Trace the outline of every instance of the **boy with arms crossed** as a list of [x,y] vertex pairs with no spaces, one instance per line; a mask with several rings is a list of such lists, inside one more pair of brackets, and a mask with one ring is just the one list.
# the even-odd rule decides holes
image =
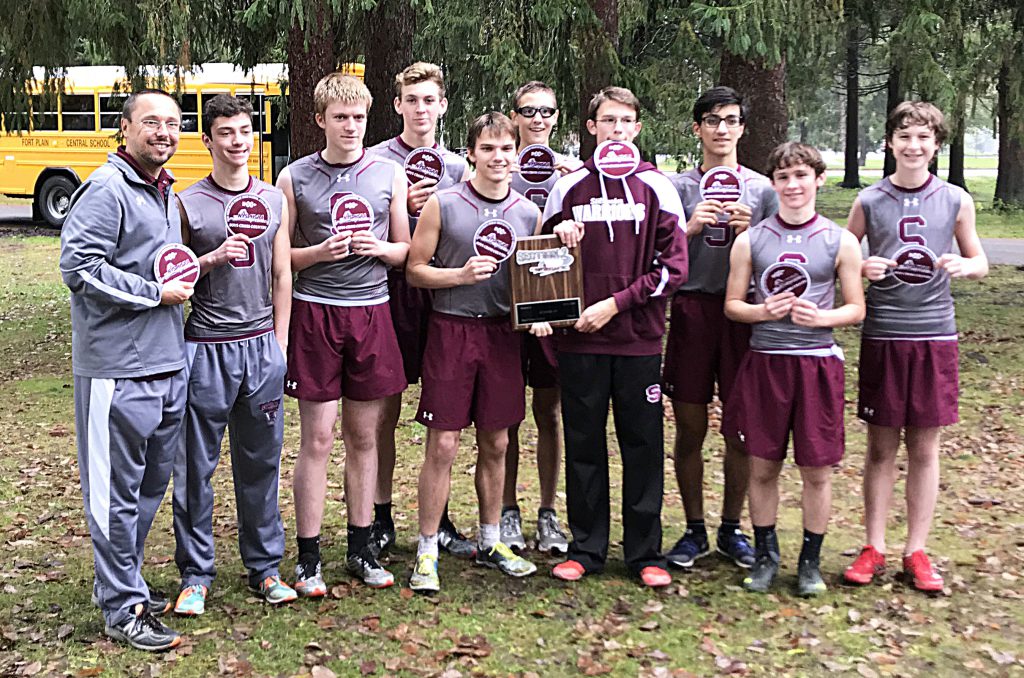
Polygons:
[[348,571],[375,589],[393,585],[393,575],[379,564],[369,544],[377,466],[377,434],[386,398],[400,393],[406,386],[388,304],[387,267],[403,267],[408,251],[408,223],[406,211],[406,180],[399,165],[366,152],[362,144],[372,97],[362,81],[336,72],[321,79],[314,94],[317,122],[326,134],[326,149],[298,160],[282,172],[277,183],[287,197],[292,266],[297,273],[294,288],[285,392],[299,400],[301,442],[293,482],[299,551],[295,588],[300,596],[324,596],[327,589],[321,574],[319,538],[327,486],[326,472],[338,416],[338,399],[342,400],[342,431],[345,447],[345,494],[348,510]]
[[[744,133],[747,108],[742,97],[730,87],[715,87],[703,93],[694,104],[692,131],[701,141],[703,159],[698,167],[672,177],[689,219],[686,225],[690,276],[673,298],[663,377],[666,394],[671,398],[677,432],[674,451],[676,479],[682,496],[687,522],[686,531],[666,555],[670,565],[687,568],[710,551],[704,519],[703,492],[704,464],[702,449],[708,426],[708,409],[716,382],[723,409],[728,400],[739,364],[749,345],[750,326],[724,317],[724,301],[730,249],[736,236],[778,211],[778,199],[768,178],[737,163],[737,143]],[[740,567],[749,568],[755,556],[746,535],[740,530],[740,519],[747,491],[749,461],[735,430],[721,429],[725,441],[723,503],[716,549]],[[722,167],[735,171],[742,196],[734,202],[702,197],[702,183],[708,183],[707,171]]]
[[278,503],[278,483],[283,431],[283,393],[291,292],[290,242],[287,230],[279,227],[287,215],[282,191],[249,175],[248,161],[254,144],[250,102],[220,94],[203,106],[203,141],[212,156],[213,172],[178,195],[183,240],[199,257],[202,278],[197,282],[185,331],[190,368],[184,447],[175,464],[173,500],[177,563],[183,582],[174,610],[178,615],[203,615],[207,594],[215,575],[212,517],[214,498],[211,480],[217,466],[225,427],[230,427],[230,451],[237,509],[239,550],[249,574],[249,586],[273,605],[295,600],[297,593],[281,580],[278,568],[286,546]]
[[[568,582],[604,570],[610,532],[607,427],[609,398],[612,406],[623,465],[622,501],[624,557],[630,572],[648,586],[667,586],[671,582],[661,550],[661,514],[663,487],[663,414],[660,385],[661,347],[667,298],[687,277],[687,256],[683,213],[677,192],[665,176],[637,157],[638,164],[632,173],[616,178],[605,176],[593,157],[579,170],[557,180],[544,211],[544,231],[557,233],[568,247],[580,247],[584,268],[584,311],[575,326],[557,337],[559,375],[565,441],[568,520],[573,536],[566,561],[554,567],[552,575]],[[639,100],[628,89],[608,86],[591,99],[587,127],[599,145],[607,141],[632,142],[641,129]],[[614,154],[635,152],[621,146]]]
[[[463,157],[440,146],[436,140],[437,124],[448,105],[442,71],[436,64],[417,61],[396,75],[394,109],[403,119],[403,131],[399,136],[377,144],[370,151],[404,166],[407,159],[416,149],[429,148],[441,154],[443,168],[439,180],[425,178],[409,185],[407,200],[410,234],[414,233],[420,212],[430,195],[468,179],[469,169]],[[389,269],[388,280],[391,315],[403,362],[406,381],[412,384],[420,380],[431,302],[431,291],[411,287],[406,280],[404,271],[400,267]],[[395,437],[401,410],[401,393],[387,397],[378,438],[378,466],[374,505],[374,517],[370,545],[379,556],[386,553],[395,540],[395,529],[392,512],[392,484],[396,458]],[[439,541],[441,548],[459,557],[473,558],[476,546],[459,532],[451,520],[446,506],[442,519]]]
[[[537,429],[536,455],[540,489],[540,506],[538,511],[536,539],[538,551],[565,554],[568,547],[568,540],[559,523],[555,508],[555,502],[561,459],[557,365],[552,338],[538,338],[531,334],[524,337],[524,372],[526,384],[532,388],[532,410]],[[517,158],[527,148],[533,146],[548,147],[552,131],[558,120],[558,107],[554,91],[547,84],[533,80],[519,88],[513,98],[513,110],[509,116],[517,128]],[[522,530],[522,519],[518,504],[517,487],[519,460],[519,426],[510,428],[508,450],[506,455],[501,524],[501,541],[514,549],[525,549],[526,543]],[[519,166],[514,167],[511,182],[512,189],[530,199],[543,210],[550,192],[558,178],[582,165],[576,161],[556,155],[550,176],[540,183],[527,181]]]
[[[844,372],[842,350],[834,344],[832,328],[858,323],[864,316],[863,292],[860,281],[861,250],[853,235],[815,212],[816,192],[825,182],[825,164],[814,147],[788,141],[775,149],[768,158],[769,175],[779,198],[779,212],[738,236],[732,249],[724,313],[734,321],[753,324],[750,348],[741,364],[723,422],[739,432],[750,458],[750,511],[755,533],[755,561],[743,584],[748,590],[767,593],[779,568],[780,556],[775,526],[779,499],[778,481],[791,434],[795,459],[801,473],[804,536],[798,569],[798,593],[802,596],[816,596],[827,589],[819,571],[820,549],[830,516],[832,466],[840,461],[844,453],[843,394]],[[841,283],[844,305],[834,309],[836,276]],[[747,302],[752,277],[755,285],[754,303]]]
[[[509,427],[522,421],[525,414],[525,391],[520,362],[521,337],[512,330],[510,320],[509,264],[499,260],[512,254],[516,238],[532,235],[538,230],[540,213],[535,205],[509,188],[510,169],[515,159],[515,135],[510,119],[495,111],[479,117],[470,125],[467,146],[476,171],[471,180],[437,193],[426,202],[411,249],[407,271],[410,284],[435,290],[424,363],[422,392],[416,420],[428,428],[425,457],[419,480],[418,506],[420,531],[416,562],[409,585],[416,592],[431,593],[440,589],[437,567],[439,527],[450,487],[450,471],[458,450],[461,430],[475,423],[478,449],[476,481],[480,520],[475,561],[517,578],[532,574],[537,567],[513,553],[500,539],[499,526],[505,454]],[[488,246],[489,235],[501,233],[504,247]]]
[[[870,282],[867,294],[867,316],[863,327],[859,377],[858,416],[868,423],[868,450],[863,483],[867,542],[858,558],[844,573],[845,582],[865,585],[885,568],[885,525],[897,472],[895,462],[903,429],[909,457],[906,487],[908,534],[903,556],[903,569],[914,588],[924,591],[942,591],[944,579],[934,571],[924,550],[939,491],[939,443],[941,427],[958,422],[958,344],[953,300],[950,291],[950,278],[980,279],[988,273],[988,263],[976,233],[974,202],[965,191],[929,174],[928,167],[948,133],[941,111],[925,102],[904,102],[893,110],[886,123],[886,141],[896,160],[895,173],[861,192],[852,207],[847,228],[859,239],[868,236],[870,257],[863,264],[863,274]],[[955,237],[961,256],[951,252]]]

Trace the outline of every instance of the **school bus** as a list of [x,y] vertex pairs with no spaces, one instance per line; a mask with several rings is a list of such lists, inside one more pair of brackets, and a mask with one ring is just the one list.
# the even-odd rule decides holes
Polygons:
[[[127,95],[124,69],[113,66],[67,67],[62,91],[51,108],[45,108],[41,96],[32,96],[31,128],[26,131],[0,130],[0,193],[14,197],[33,198],[33,217],[58,228],[63,224],[74,190],[117,149],[121,107]],[[253,124],[256,140],[250,162],[250,173],[270,183],[289,160],[288,129],[277,127],[282,82],[287,78],[287,67],[283,64],[260,64],[248,73],[230,64],[209,63],[183,75],[176,90],[171,91],[182,107],[182,125],[178,149],[167,166],[176,178],[175,189],[181,190],[209,174],[212,167],[209,153],[201,141],[203,104],[217,94],[228,93],[250,100],[254,109]],[[346,64],[343,71],[363,78],[362,64]]]

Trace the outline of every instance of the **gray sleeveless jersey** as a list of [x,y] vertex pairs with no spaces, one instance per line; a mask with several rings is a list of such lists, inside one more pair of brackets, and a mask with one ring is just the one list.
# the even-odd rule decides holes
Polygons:
[[[724,296],[728,275],[731,247],[734,240],[734,230],[724,225],[705,225],[702,233],[688,239],[689,269],[689,279],[680,287],[679,292],[697,292]],[[757,224],[778,212],[778,199],[768,177],[740,165],[739,172],[744,181],[744,192],[740,202],[750,206],[752,211],[751,225]],[[671,181],[679,193],[687,219],[692,216],[698,203],[702,202],[699,187],[703,174],[698,167],[671,177]]]
[[[359,160],[349,165],[334,165],[327,163],[318,152],[305,156],[289,166],[297,210],[293,247],[301,247],[319,244],[339,230],[371,230],[379,240],[388,240],[391,203],[395,176],[402,171],[397,165],[376,155],[365,152]],[[387,267],[379,258],[369,256],[351,255],[339,261],[318,263],[297,273],[293,289],[295,298],[334,305],[357,306],[381,303],[388,299]]]
[[274,238],[280,226],[283,194],[273,186],[251,177],[249,185],[244,191],[229,191],[218,186],[210,177],[206,177],[178,194],[188,219],[190,246],[197,255],[201,256],[217,249],[232,232],[242,232],[250,237],[251,246],[247,257],[212,269],[197,282],[191,302],[191,312],[185,325],[185,336],[189,339],[228,341],[245,338],[273,328],[273,309],[271,299],[271,269]]
[[[442,147],[436,143],[433,148],[441,153],[444,161],[444,174],[437,184],[438,191],[449,188],[461,182],[467,168],[467,162],[463,157]],[[380,143],[368,149],[371,153],[392,161],[403,167],[407,157],[415,149],[404,142],[399,136]],[[409,214],[410,235],[413,231],[418,220],[418,215]]]
[[[763,303],[767,297],[789,290],[800,297],[813,302],[821,309],[833,309],[835,296],[836,262],[843,230],[831,221],[817,214],[805,224],[797,226],[788,225],[775,215],[749,229],[752,261],[752,275],[755,286],[755,303]],[[833,343],[832,328],[810,328],[797,325],[787,316],[781,320],[756,323],[752,329],[751,348],[755,350],[801,350],[832,347]]]
[[[442,268],[460,268],[477,253],[474,247],[477,231],[488,221],[499,219],[509,223],[518,238],[533,235],[538,222],[539,208],[524,196],[511,190],[506,198],[500,201],[494,201],[480,196],[467,181],[436,194],[440,206],[441,228],[433,265]],[[500,263],[497,272],[490,278],[479,283],[434,291],[433,308],[441,312],[464,317],[493,317],[507,315],[510,310],[510,286],[509,261]]]
[[[536,204],[543,211],[546,205],[548,197],[554,185],[562,175],[557,169],[548,179],[540,183],[532,183],[525,180],[520,172],[516,172],[512,174],[511,185],[511,189],[521,194]],[[555,153],[556,163],[563,161],[564,159],[562,155]]]
[[963,197],[963,190],[931,175],[922,187],[912,190],[899,188],[886,178],[862,191],[858,196],[864,212],[870,254],[895,260],[900,264],[881,280],[871,283],[866,294],[867,313],[863,326],[863,335],[876,338],[909,338],[922,339],[956,336],[954,304],[950,289],[950,277],[944,272],[933,267],[941,255],[951,252],[956,221]]

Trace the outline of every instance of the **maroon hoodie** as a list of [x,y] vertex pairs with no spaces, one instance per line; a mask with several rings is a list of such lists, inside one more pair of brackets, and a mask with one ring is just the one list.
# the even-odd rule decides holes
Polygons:
[[585,334],[572,329],[556,332],[558,350],[565,352],[635,356],[660,355],[666,317],[666,301],[687,278],[688,260],[684,213],[678,193],[667,178],[650,163],[642,162],[635,172],[624,179],[612,179],[599,174],[591,158],[580,169],[561,178],[552,189],[543,216],[543,232],[551,233],[555,226],[567,220],[583,222],[586,232],[580,244],[584,283],[584,305],[589,306],[610,296],[614,298],[619,311],[599,332]]

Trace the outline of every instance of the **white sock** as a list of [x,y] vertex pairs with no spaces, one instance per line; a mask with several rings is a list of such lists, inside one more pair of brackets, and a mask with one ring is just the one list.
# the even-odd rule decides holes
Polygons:
[[489,550],[500,540],[500,532],[498,524],[481,524],[479,525],[478,538],[478,547],[484,550]]
[[438,534],[436,533],[429,536],[420,534],[418,540],[418,545],[417,556],[426,554],[438,558]]

